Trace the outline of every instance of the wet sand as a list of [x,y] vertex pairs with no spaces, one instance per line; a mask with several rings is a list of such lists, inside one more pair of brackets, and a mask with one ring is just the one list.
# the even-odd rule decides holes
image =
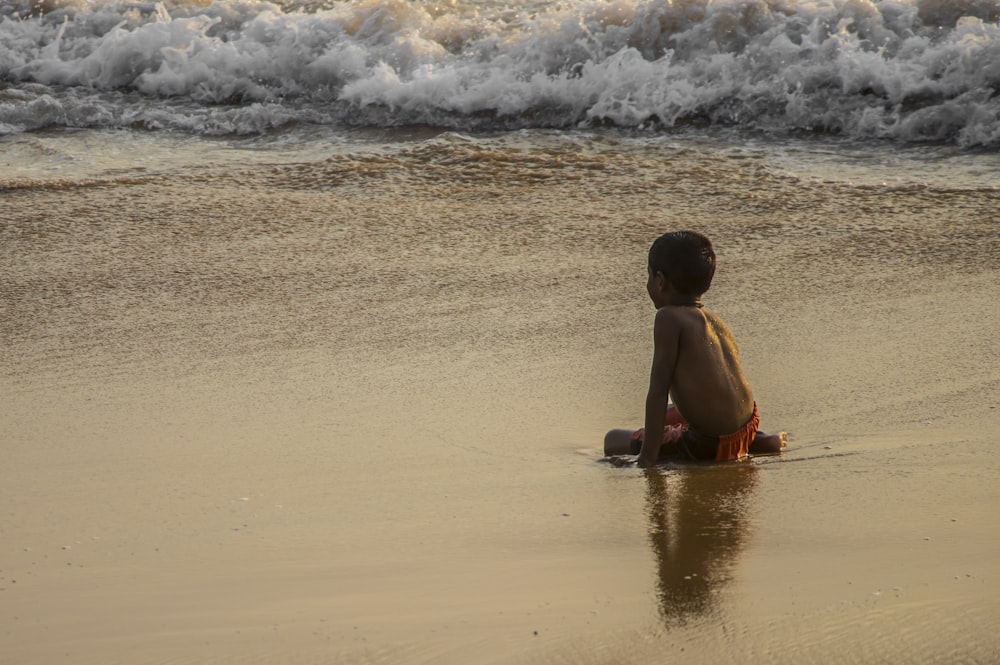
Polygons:
[[[3,334],[0,431],[0,662],[7,663],[556,663],[685,662],[702,663],[994,663],[1000,656],[1000,534],[997,443],[1000,420],[997,193],[799,183],[769,173],[759,161],[693,154],[607,157],[598,146],[581,153],[536,149],[485,154],[448,145],[385,161],[357,157],[84,187],[31,188],[0,193],[0,330]],[[617,470],[599,461],[603,432],[641,420],[653,311],[643,295],[645,250],[655,235],[676,225],[702,229],[715,239],[721,267],[705,302],[731,323],[767,429],[790,431],[788,452],[740,466]]]

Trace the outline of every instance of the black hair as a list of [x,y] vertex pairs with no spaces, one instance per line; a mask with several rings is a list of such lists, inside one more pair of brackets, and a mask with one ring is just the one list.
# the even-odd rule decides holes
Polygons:
[[700,296],[710,288],[716,266],[716,257],[710,240],[702,234],[694,231],[678,231],[665,234],[656,239],[649,250],[648,261],[649,269],[654,274],[661,273],[681,295]]

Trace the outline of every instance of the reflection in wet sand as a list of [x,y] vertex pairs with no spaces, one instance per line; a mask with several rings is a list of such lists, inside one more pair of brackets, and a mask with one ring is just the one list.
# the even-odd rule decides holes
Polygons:
[[717,597],[730,577],[730,571],[746,539],[746,512],[756,481],[756,468],[747,463],[721,466],[686,468],[680,471],[665,472],[661,469],[646,469],[647,489],[647,510],[650,521],[650,541],[658,566],[657,590],[662,618],[668,628],[717,611]]

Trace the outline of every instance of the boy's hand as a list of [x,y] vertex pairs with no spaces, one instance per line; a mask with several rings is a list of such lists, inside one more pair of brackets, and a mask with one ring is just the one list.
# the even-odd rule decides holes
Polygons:
[[636,460],[630,456],[620,455],[612,456],[607,458],[608,462],[614,466],[620,468],[628,466],[633,466],[636,464]]
[[640,468],[647,468],[656,466],[657,463],[656,460],[649,460],[645,458],[640,454],[636,460],[636,465]]

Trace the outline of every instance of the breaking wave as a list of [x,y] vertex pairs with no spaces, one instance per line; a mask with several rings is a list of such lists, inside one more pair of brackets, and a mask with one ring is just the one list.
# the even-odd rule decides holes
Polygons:
[[656,131],[687,126],[731,126],[776,133],[812,132],[859,138],[944,142],[966,147],[1000,146],[1000,4],[992,0],[608,0],[538,3],[512,8],[486,2],[382,0],[271,3],[252,0],[147,2],[69,0],[15,0],[0,7],[0,133],[8,134],[55,126],[165,129],[224,135],[262,132],[296,123],[385,127],[420,124],[459,130],[615,126]]

